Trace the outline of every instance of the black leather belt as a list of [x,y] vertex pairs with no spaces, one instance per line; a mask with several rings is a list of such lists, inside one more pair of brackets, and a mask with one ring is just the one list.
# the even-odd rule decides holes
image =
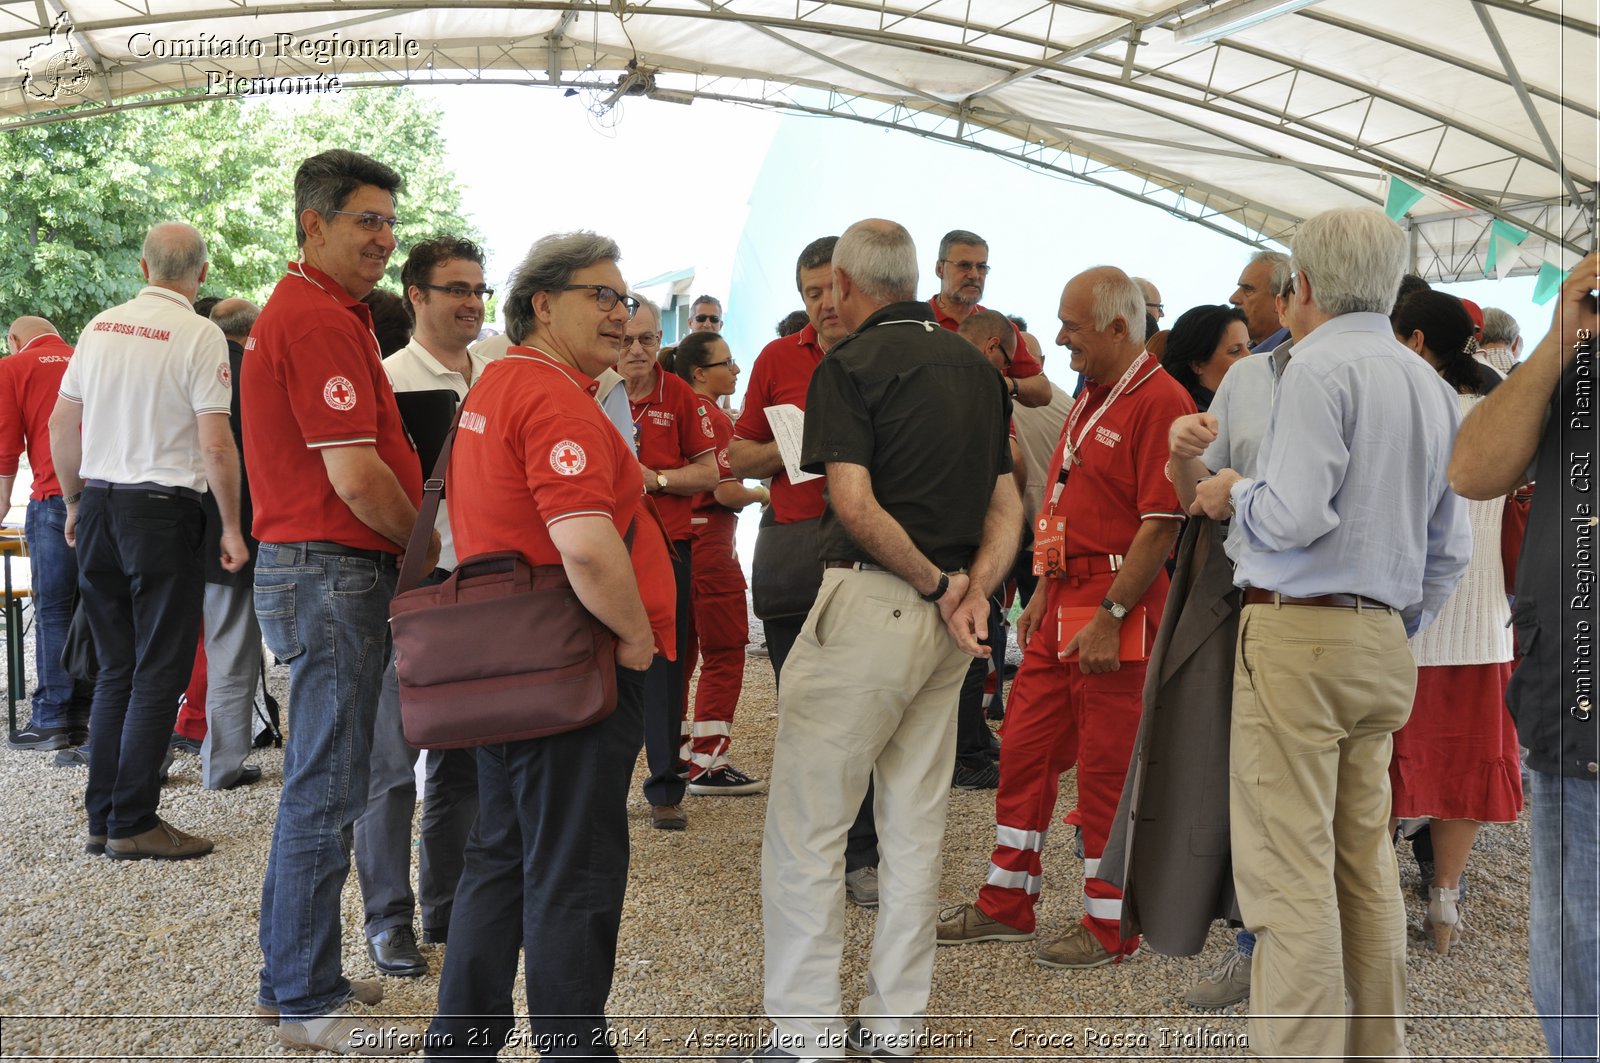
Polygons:
[[850,569],[864,571],[888,571],[885,567],[875,563],[841,560],[828,560],[823,562],[823,568],[828,569]]
[[201,501],[201,494],[193,489],[168,485],[152,482],[126,483],[114,483],[99,479],[89,479],[83,482],[85,487],[113,491],[138,491],[185,498],[194,501]]
[[357,558],[372,561],[379,564],[392,563],[398,555],[386,551],[358,548],[331,541],[304,541],[283,543],[261,543],[262,549],[282,547],[303,549],[307,554],[316,555]]

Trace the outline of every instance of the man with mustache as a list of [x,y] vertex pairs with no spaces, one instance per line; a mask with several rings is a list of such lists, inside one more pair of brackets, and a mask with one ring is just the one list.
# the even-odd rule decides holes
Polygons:
[[[988,245],[983,238],[969,231],[956,229],[945,234],[941,241],[934,272],[941,282],[941,291],[929,301],[938,324],[954,332],[971,314],[986,309],[979,303],[991,268],[988,259]],[[1029,407],[1042,406],[1051,402],[1052,390],[1049,380],[1043,376],[1042,364],[1026,345],[1018,328],[1014,356],[1004,372],[1009,393],[1015,403]]]

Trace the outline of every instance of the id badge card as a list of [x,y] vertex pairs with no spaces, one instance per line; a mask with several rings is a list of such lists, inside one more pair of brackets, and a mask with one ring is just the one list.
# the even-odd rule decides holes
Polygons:
[[1057,577],[1065,570],[1065,543],[1066,521],[1063,514],[1040,513],[1035,522],[1032,572],[1037,577]]

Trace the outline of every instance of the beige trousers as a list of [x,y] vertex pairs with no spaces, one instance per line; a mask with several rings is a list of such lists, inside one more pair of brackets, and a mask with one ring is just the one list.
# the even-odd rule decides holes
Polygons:
[[1401,620],[1392,610],[1253,605],[1244,608],[1238,638],[1231,731],[1230,798],[1235,883],[1245,926],[1257,935],[1252,970],[1249,1032],[1250,1054],[1264,1058],[1405,1058],[1405,917],[1394,850],[1389,837],[1391,736],[1410,716],[1416,672]]
[[876,1037],[913,1038],[923,1027],[931,987],[943,836],[954,758],[955,715],[960,683],[969,661],[952,640],[936,609],[899,578],[884,572],[830,569],[784,667],[762,856],[766,1012],[776,1025],[779,1046],[803,1059],[841,1058],[845,1055],[840,973],[845,931],[844,856],[848,831],[872,778],[879,849],[880,900],[870,961],[867,995],[858,1006],[862,1023]]

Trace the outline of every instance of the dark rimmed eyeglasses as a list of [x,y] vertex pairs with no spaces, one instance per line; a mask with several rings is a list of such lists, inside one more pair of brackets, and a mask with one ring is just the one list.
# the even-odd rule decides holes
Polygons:
[[707,370],[727,366],[732,366],[736,364],[735,359],[731,358],[725,360],[704,364],[698,368]]
[[487,300],[493,297],[496,289],[484,286],[470,287],[462,284],[442,285],[427,283],[418,283],[416,287],[444,293],[455,299],[464,299],[470,296],[474,296],[481,300]]
[[620,301],[632,315],[641,305],[636,298],[625,295],[609,285],[593,284],[568,284],[557,290],[564,291],[587,290],[593,291],[595,304],[603,313],[614,309]]
[[701,314],[693,316],[696,323],[702,323],[720,324],[722,320],[721,316],[710,314]]
[[402,221],[397,217],[383,215],[371,212],[356,212],[341,210],[332,210],[330,214],[350,216],[355,219],[354,224],[365,231],[376,233],[387,227],[392,231],[397,230]]

